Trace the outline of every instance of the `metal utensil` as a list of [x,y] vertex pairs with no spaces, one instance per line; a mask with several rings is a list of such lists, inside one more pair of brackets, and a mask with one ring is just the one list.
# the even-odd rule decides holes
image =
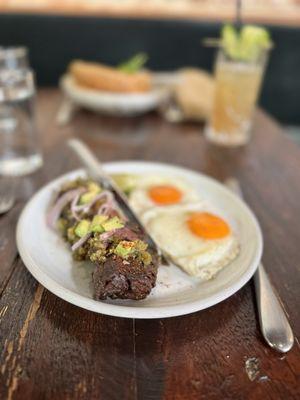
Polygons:
[[[259,317],[260,327],[264,338],[269,345],[269,346],[282,353],[288,352],[293,346],[294,342],[294,336],[282,305],[272,286],[264,267],[262,263],[260,263],[254,276],[254,283]],[[234,192],[242,198],[242,192],[238,180],[231,178],[226,181],[226,185]]]
[[84,143],[79,140],[75,139],[68,140],[68,144],[75,152],[87,170],[90,176],[97,181],[101,183],[101,186],[108,190],[112,192],[121,210],[128,219],[136,224],[144,234],[145,238],[149,245],[157,254],[162,260],[166,264],[168,264],[168,256],[162,253],[162,251],[147,231],[129,205],[125,197],[115,184],[111,178],[104,170],[101,164],[98,160]]
[[69,99],[65,97],[62,102],[57,112],[56,118],[56,122],[58,126],[62,127],[66,125],[70,122],[76,111],[77,110],[77,106]]
[[14,194],[11,192],[12,193],[0,194],[0,214],[3,214],[7,212],[13,207],[15,200]]

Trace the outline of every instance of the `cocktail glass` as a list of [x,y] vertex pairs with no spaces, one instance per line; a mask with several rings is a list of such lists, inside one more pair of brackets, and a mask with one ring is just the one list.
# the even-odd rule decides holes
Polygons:
[[242,61],[233,59],[228,56],[221,47],[218,51],[215,67],[215,81],[216,79],[213,108],[211,118],[205,130],[206,138],[210,141],[217,144],[227,146],[236,146],[248,143],[250,138],[252,118],[253,113],[260,91],[269,51],[264,49],[260,53],[256,59],[251,61]]

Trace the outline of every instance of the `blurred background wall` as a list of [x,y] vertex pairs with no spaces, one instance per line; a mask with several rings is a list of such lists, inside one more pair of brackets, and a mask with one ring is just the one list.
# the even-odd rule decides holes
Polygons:
[[[227,20],[233,21],[236,13],[236,1],[204,0],[61,0],[0,0],[0,29],[1,45],[24,45],[29,47],[32,66],[36,72],[39,85],[57,85],[59,78],[70,61],[75,58],[100,61],[115,65],[138,51],[146,51],[149,56],[148,66],[155,70],[172,70],[186,66],[196,66],[212,71],[215,49],[204,47],[202,42],[205,37],[217,37],[222,23]],[[300,0],[250,0],[243,2],[242,15],[244,21],[264,24],[270,29],[275,45],[270,60],[260,104],[281,121],[290,124],[300,124],[299,104],[300,100]]]
[[[213,20],[232,20],[235,16],[237,0],[0,0],[0,9],[6,12],[26,12],[78,14],[123,17],[174,18]],[[246,22],[280,24],[293,24],[299,27],[300,11],[300,0],[242,0],[243,17]]]

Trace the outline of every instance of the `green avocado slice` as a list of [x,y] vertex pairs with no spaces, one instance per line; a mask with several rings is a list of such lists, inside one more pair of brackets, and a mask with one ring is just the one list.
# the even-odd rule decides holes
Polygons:
[[111,218],[106,221],[102,223],[102,225],[105,231],[110,231],[114,229],[124,228],[124,223],[116,216],[112,218]]
[[90,222],[91,221],[83,219],[85,220],[80,221],[77,225],[75,229],[75,235],[81,238],[85,236],[89,231],[90,226]]

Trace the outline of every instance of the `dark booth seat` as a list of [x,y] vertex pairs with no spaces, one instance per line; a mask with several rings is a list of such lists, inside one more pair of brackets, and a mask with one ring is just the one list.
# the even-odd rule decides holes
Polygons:
[[[135,53],[142,50],[148,53],[150,58],[148,66],[156,70],[171,70],[185,66],[197,66],[208,70],[212,68],[214,53],[214,49],[202,47],[201,40],[206,37],[215,37],[219,35],[220,24],[190,21],[158,20],[116,19],[95,17],[5,14],[0,14],[0,45],[23,45],[29,47],[32,67],[36,72],[39,85],[49,86],[56,85],[60,76],[64,71],[70,60],[77,58],[100,61],[115,64]],[[300,28],[269,26],[276,47],[272,52],[260,102],[265,109],[283,122],[291,124],[300,124],[299,106],[300,102]]]

